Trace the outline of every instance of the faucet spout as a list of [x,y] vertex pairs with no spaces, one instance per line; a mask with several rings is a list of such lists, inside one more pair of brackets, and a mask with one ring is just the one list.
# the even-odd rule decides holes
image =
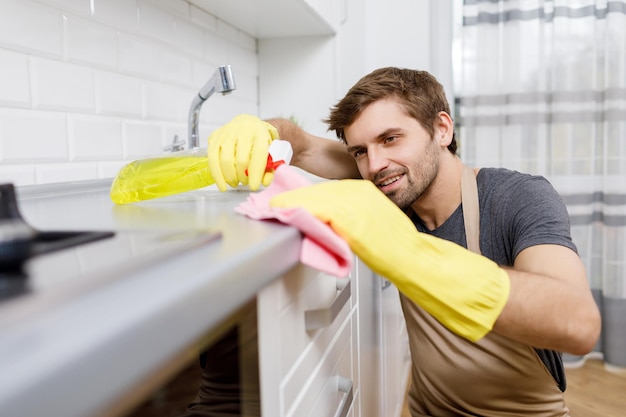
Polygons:
[[230,65],[225,65],[219,67],[213,74],[209,80],[202,88],[193,99],[190,107],[188,119],[188,146],[190,151],[195,151],[199,148],[198,127],[200,110],[204,102],[215,92],[219,92],[225,95],[236,89],[235,82]]

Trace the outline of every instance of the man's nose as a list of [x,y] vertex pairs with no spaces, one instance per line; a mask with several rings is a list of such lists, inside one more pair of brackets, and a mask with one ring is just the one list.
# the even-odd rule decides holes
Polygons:
[[384,169],[388,166],[389,161],[385,154],[379,150],[373,148],[368,150],[368,166],[370,173],[374,174]]

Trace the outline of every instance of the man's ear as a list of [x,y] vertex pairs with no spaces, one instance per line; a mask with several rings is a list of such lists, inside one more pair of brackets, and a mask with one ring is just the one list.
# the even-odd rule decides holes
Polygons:
[[435,138],[441,146],[447,147],[451,142],[453,137],[454,129],[454,125],[451,116],[447,113],[443,111],[440,111],[435,122],[435,127],[434,132]]

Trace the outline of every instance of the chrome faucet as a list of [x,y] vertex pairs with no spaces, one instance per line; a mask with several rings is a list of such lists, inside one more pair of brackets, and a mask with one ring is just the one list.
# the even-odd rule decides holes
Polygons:
[[224,65],[217,69],[209,80],[193,99],[190,108],[188,118],[188,146],[190,151],[196,151],[199,147],[198,131],[199,115],[203,103],[215,92],[219,92],[225,95],[236,89],[235,82],[230,65]]

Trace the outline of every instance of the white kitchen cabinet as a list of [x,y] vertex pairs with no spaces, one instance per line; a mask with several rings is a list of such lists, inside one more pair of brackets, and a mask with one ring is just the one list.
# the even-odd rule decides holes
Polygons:
[[410,357],[405,322],[396,287],[374,273],[359,260],[357,266],[358,273],[359,319],[360,393],[361,417],[375,417],[400,416],[404,400],[410,368]]
[[315,416],[391,417],[400,415],[405,393],[408,370],[408,346],[397,291],[382,286],[384,281],[375,275],[357,259],[349,278],[337,278],[300,265],[259,292],[257,296],[259,371],[262,416],[290,417]]
[[327,35],[333,35],[337,32],[341,10],[345,11],[346,0],[261,0],[187,0],[192,4],[208,12],[222,20],[258,39],[270,38]]
[[397,400],[404,397],[410,368],[410,354],[408,344],[408,338],[405,321],[399,300],[398,289],[385,279],[380,279],[382,298],[381,302],[382,308],[382,366],[382,407],[383,411],[382,416],[400,416],[403,403]]
[[265,288],[257,295],[258,339],[261,400],[262,416],[335,416],[339,409],[347,412],[338,415],[345,416],[352,405],[355,393],[358,389],[358,375],[355,371],[353,357],[356,353],[352,321],[357,305],[352,293],[353,277],[339,278],[324,274],[307,267],[300,265]]

